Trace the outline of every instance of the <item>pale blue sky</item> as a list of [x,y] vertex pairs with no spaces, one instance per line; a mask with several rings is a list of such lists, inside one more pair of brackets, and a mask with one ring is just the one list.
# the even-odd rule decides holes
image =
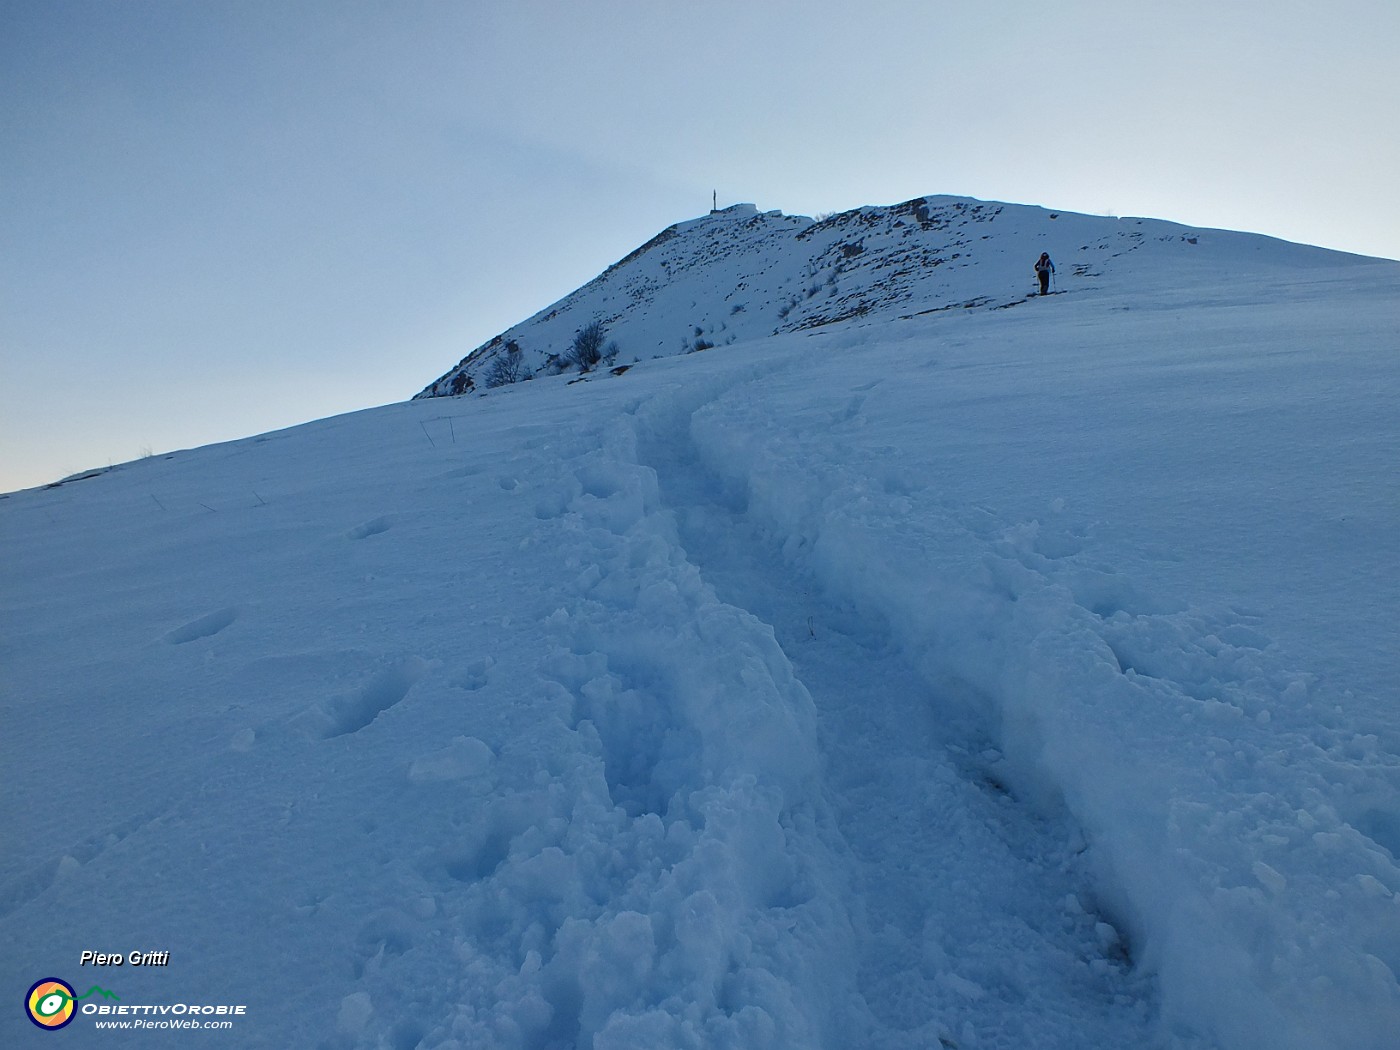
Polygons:
[[68,473],[409,397],[490,336],[564,295],[667,225],[707,211],[711,195],[807,215],[940,192],[1255,231],[1366,254],[1400,257],[1400,140],[1391,129],[1400,110],[1400,5],[1393,0],[1129,3],[1119,0],[970,2],[685,0],[409,2],[206,0],[0,0],[0,492]]

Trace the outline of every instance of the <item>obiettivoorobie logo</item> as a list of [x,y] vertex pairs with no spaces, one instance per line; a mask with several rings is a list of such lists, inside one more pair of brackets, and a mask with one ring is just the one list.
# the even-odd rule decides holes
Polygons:
[[69,1024],[76,1014],[76,1001],[97,993],[104,999],[119,999],[114,993],[95,985],[81,996],[77,996],[72,986],[59,978],[46,978],[36,982],[30,989],[25,998],[26,1011],[29,1018],[36,1026],[48,1030],[56,1030]]

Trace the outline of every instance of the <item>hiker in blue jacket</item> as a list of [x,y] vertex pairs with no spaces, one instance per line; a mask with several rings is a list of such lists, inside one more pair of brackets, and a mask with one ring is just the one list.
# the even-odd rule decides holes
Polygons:
[[1033,267],[1039,279],[1039,293],[1043,295],[1048,294],[1051,276],[1055,270],[1054,265],[1047,252],[1043,252]]

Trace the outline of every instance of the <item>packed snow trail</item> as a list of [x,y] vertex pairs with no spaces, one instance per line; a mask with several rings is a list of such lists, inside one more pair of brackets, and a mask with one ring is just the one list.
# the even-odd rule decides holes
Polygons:
[[860,1007],[850,1044],[875,1048],[966,1047],[1143,1047],[1156,1040],[1152,985],[1131,972],[1126,946],[1096,907],[1076,857],[1084,845],[1072,823],[1017,802],[997,776],[1001,758],[978,711],[938,693],[904,662],[887,625],[831,603],[817,583],[790,570],[777,543],[745,515],[745,492],[724,485],[694,457],[687,411],[661,410],[653,403],[643,457],[657,471],[663,501],[676,516],[687,555],[722,599],[771,624],[787,658],[815,702],[826,800],[841,835],[841,859],[849,865]]

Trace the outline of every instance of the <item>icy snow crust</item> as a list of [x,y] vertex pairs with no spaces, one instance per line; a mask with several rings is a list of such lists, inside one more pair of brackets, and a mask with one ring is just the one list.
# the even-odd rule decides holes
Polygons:
[[[827,324],[749,331],[707,352],[500,388],[483,397],[427,399],[126,466],[0,500],[5,850],[0,851],[0,983],[17,999],[41,976],[113,989],[125,1003],[246,1003],[235,1032],[155,1033],[191,1046],[374,1048],[928,1047],[1381,1050],[1400,1032],[1400,716],[1393,676],[1397,639],[1400,267],[1238,235],[962,202],[988,211],[962,234],[987,263],[958,277],[954,306],[931,290],[960,260],[866,287],[870,308]],[[701,218],[634,261],[700,236],[716,253],[675,280],[723,285],[739,271],[719,246],[754,223],[817,230],[777,216]],[[2,1045],[153,1046],[151,1034],[100,1032],[82,1015],[60,1037],[38,1032],[17,1009],[0,1012]],[[82,950],[171,952],[168,968],[78,969]],[[658,282],[641,320],[618,311],[614,335],[630,344],[680,291]],[[1027,302],[1030,261],[1048,248],[1065,294]],[[675,311],[675,331],[757,317],[756,299],[726,318]],[[582,294],[553,321],[564,334],[604,308]]]

